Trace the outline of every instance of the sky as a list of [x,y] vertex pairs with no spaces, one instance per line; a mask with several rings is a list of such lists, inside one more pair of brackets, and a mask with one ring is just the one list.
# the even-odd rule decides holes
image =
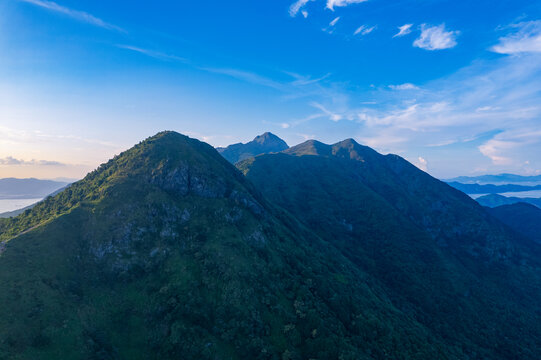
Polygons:
[[248,141],[268,130],[294,145],[313,138],[330,144],[350,137],[381,152],[399,154],[437,178],[508,172],[526,175],[541,174],[541,2],[530,0],[453,0],[366,0],[178,1],[2,0],[0,4],[0,177],[80,178],[106,160],[161,130],[174,130],[217,146]]

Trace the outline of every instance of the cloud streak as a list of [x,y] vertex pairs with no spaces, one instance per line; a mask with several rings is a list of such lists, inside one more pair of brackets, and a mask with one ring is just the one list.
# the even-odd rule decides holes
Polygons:
[[541,53],[541,20],[524,22],[510,26],[515,29],[518,29],[515,32],[499,39],[499,43],[491,48],[491,51],[502,54],[536,53]]
[[188,62],[188,60],[184,58],[173,55],[160,52],[142,48],[134,46],[128,45],[122,45],[120,44],[115,47],[135,52],[157,59],[165,61],[169,61]]
[[57,161],[39,160],[31,159],[33,160],[28,160],[17,159],[11,156],[6,156],[8,157],[0,158],[0,165],[9,166],[66,166],[66,164]]
[[53,1],[41,0],[19,0],[19,1],[37,6],[51,11],[65,15],[79,21],[95,26],[110,30],[125,32],[124,30],[116,26],[106,22],[101,19],[94,16],[86,12],[72,9],[62,6]]
[[376,26],[368,27],[365,25],[363,25],[361,26],[355,30],[354,35],[363,35],[361,36],[367,35],[374,31],[376,28]]
[[404,25],[399,27],[399,32],[393,36],[393,38],[397,37],[401,37],[411,33],[412,32],[411,27],[414,25],[412,24],[406,24]]

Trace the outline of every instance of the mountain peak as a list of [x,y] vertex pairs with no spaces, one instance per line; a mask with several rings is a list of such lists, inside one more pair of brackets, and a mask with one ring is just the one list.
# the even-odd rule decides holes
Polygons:
[[269,132],[264,132],[266,133],[257,136],[251,141],[247,143],[239,143],[231,145],[225,148],[219,148],[217,149],[222,155],[226,159],[233,164],[251,157],[267,153],[271,153],[280,152],[289,148],[286,142],[277,136]]

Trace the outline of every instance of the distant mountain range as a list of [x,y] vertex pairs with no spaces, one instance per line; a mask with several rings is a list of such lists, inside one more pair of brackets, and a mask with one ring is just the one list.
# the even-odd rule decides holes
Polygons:
[[499,174],[497,175],[484,175],[471,177],[465,176],[458,177],[444,180],[444,181],[449,182],[456,182],[466,184],[500,184],[528,182],[541,182],[541,175],[531,176],[524,176],[512,174]]
[[230,162],[234,164],[245,159],[266,153],[280,152],[289,148],[288,147],[287,143],[275,135],[269,132],[267,132],[258,136],[253,140],[245,144],[241,143],[234,144],[224,148],[217,148],[217,151]]
[[68,185],[68,182],[64,182],[48,180],[43,180],[32,178],[25,179],[9,178],[0,179],[0,199],[25,199],[42,198]]
[[448,184],[457,189],[467,194],[498,194],[510,192],[521,192],[537,190],[541,190],[541,185],[537,185],[531,186],[511,184],[502,185],[484,184],[482,185],[474,183],[470,183],[448,182]]
[[[448,359],[537,360],[541,358],[541,324],[537,315],[541,313],[541,245],[503,222],[464,193],[427,174],[397,155],[383,155],[350,139],[329,145],[314,140],[270,154],[259,153],[242,161],[248,150],[220,154],[209,145],[173,132],[162,132],[123,152],[76,183],[15,218],[0,220],[0,359],[212,359],[352,359],[371,360],[398,359]],[[266,143],[269,133],[255,143]]]

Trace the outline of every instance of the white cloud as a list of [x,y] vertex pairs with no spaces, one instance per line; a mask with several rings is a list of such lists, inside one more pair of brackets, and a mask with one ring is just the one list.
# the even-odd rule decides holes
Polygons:
[[356,35],[360,34],[364,36],[372,32],[376,29],[376,26],[368,27],[365,25],[363,25],[356,29],[356,30],[354,33],[354,35]]
[[405,84],[395,85],[389,85],[389,88],[393,90],[417,90],[420,88],[415,85],[411,83],[403,83]]
[[339,20],[340,20],[340,17],[336,17],[336,18],[332,20],[329,24],[329,26],[333,27],[333,25],[334,27]]
[[[298,0],[290,6],[289,11],[289,13],[291,17],[295,17],[307,3],[315,0]],[[309,14],[305,11],[301,11],[302,15],[306,18],[308,15]]]
[[52,1],[42,0],[18,0],[20,1],[32,4],[52,11],[66,15],[79,21],[110,30],[125,31],[120,28],[114,25],[108,23],[86,12],[82,11],[74,10],[60,5]]
[[515,32],[499,39],[499,43],[491,48],[491,51],[502,54],[530,53],[541,52],[541,20],[525,22],[511,26],[519,30]]
[[411,33],[411,27],[414,25],[412,24],[405,24],[405,25],[398,27],[399,31],[398,33],[393,36],[394,37],[399,37],[404,36]]
[[429,26],[425,24],[421,24],[421,33],[420,37],[415,40],[413,44],[416,47],[421,48],[427,50],[437,50],[453,48],[457,45],[456,36],[460,33],[456,31],[446,31],[444,23],[438,26]]
[[334,7],[343,7],[347,6],[351,4],[360,3],[367,1],[369,0],[327,0],[327,5],[326,7],[331,10],[334,11]]
[[308,12],[304,10],[302,11],[301,12],[304,18],[307,18],[308,16]]
[[428,164],[427,160],[420,156],[419,155],[416,165],[417,167],[425,172],[428,172]]
[[17,159],[11,156],[8,156],[4,158],[0,158],[0,165],[15,166],[35,165],[42,166],[65,166],[66,164],[57,161],[39,160],[31,159],[33,160],[27,160]]

